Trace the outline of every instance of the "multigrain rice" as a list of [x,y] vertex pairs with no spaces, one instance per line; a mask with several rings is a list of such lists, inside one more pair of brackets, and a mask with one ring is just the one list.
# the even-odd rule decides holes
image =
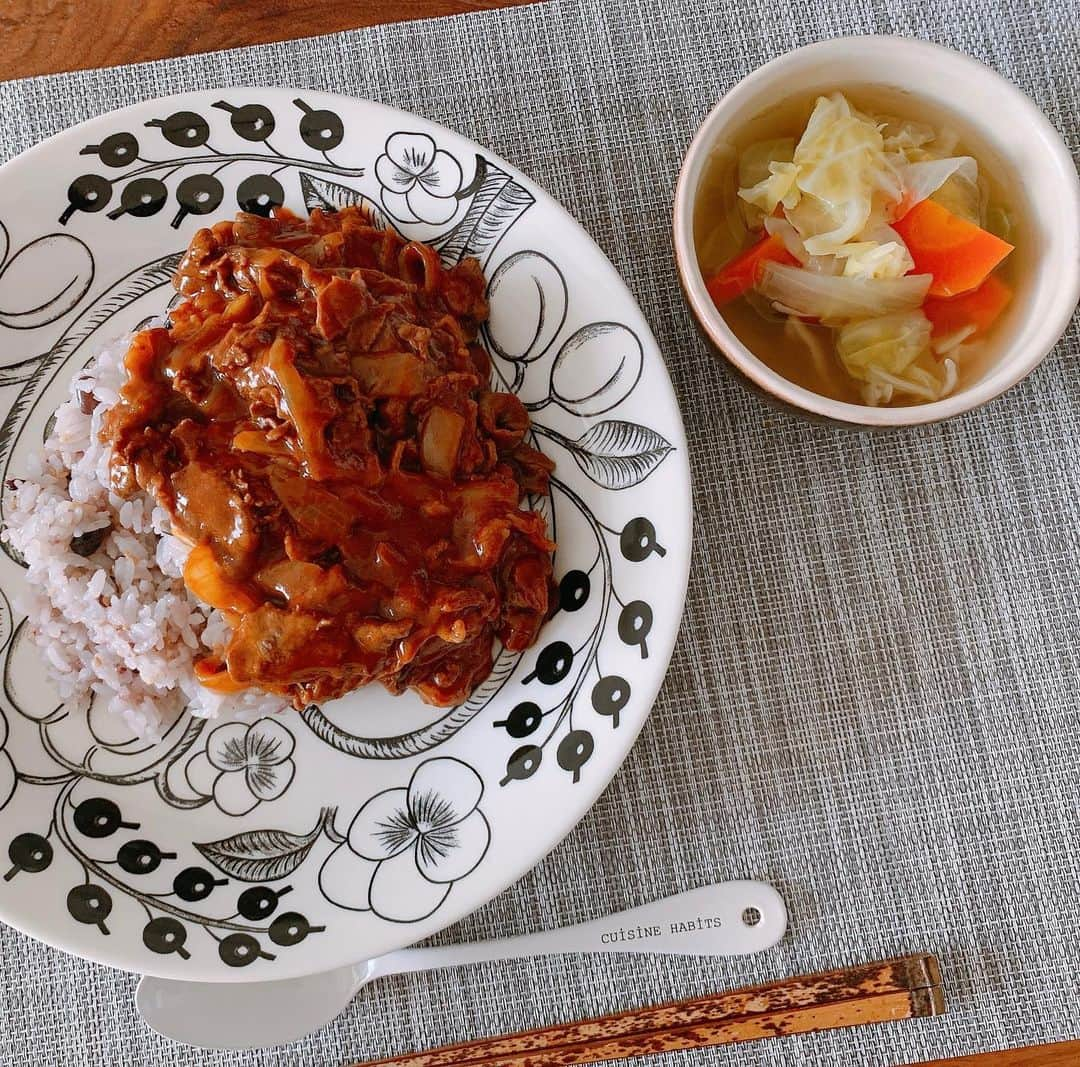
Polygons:
[[[194,673],[195,659],[225,642],[230,628],[220,613],[192,597],[181,578],[188,547],[171,535],[168,514],[145,492],[125,499],[110,491],[109,449],[98,440],[102,416],[115,401],[126,377],[123,364],[128,338],[103,349],[72,383],[69,400],[57,410],[54,426],[41,453],[29,458],[27,474],[12,495],[2,536],[25,562],[27,587],[15,606],[28,616],[28,628],[63,698],[73,707],[85,710],[93,700],[124,720],[138,737],[158,737],[186,707],[199,717],[255,716],[279,711],[286,702],[253,689],[236,694],[217,694],[200,685]],[[99,544],[85,556],[73,549],[72,542],[84,552],[96,542],[95,531],[106,531]]]

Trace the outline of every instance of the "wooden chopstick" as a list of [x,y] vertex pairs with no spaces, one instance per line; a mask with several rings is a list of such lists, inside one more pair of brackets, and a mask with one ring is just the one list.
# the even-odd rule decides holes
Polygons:
[[1066,1041],[961,1057],[918,1064],[911,1067],[1073,1067],[1080,1062],[1080,1040]]
[[379,1067],[565,1067],[671,1050],[704,1047],[876,1022],[941,1014],[945,1009],[939,968],[933,955],[921,954],[775,982],[768,984],[499,1037],[482,1039],[444,1048],[378,1061]]

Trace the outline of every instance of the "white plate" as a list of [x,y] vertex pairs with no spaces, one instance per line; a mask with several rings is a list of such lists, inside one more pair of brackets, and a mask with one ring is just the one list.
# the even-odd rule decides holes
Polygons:
[[[552,500],[562,604],[531,651],[499,658],[493,676],[468,703],[446,712],[372,688],[317,709],[244,726],[182,718],[163,740],[148,748],[97,714],[67,714],[55,697],[15,607],[24,573],[16,560],[0,555],[0,647],[4,668],[0,733],[0,919],[64,950],[123,969],[193,980],[275,979],[316,972],[381,953],[425,937],[486,902],[532,867],[582,818],[622,762],[651,708],[668,663],[682,614],[690,555],[691,499],[684,432],[668,376],[648,326],[610,262],[565,211],[504,161],[443,127],[378,104],[306,91],[232,89],[191,93],[137,105],[68,129],[0,168],[0,454],[4,480],[21,475],[75,373],[99,346],[166,308],[176,257],[198,226],[280,197],[294,210],[366,201],[407,235],[434,242],[448,261],[472,253],[484,264],[493,312],[485,338],[501,378],[532,408],[538,443],[557,463]],[[249,790],[245,758],[259,772],[264,801]]]

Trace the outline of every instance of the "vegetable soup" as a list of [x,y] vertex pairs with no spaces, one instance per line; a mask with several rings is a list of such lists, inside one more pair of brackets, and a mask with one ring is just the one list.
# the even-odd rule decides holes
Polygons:
[[906,406],[940,399],[984,373],[988,339],[1007,315],[1019,261],[1013,246],[1024,239],[1016,212],[995,175],[990,154],[968,145],[947,120],[908,96],[870,87],[786,101],[751,123],[737,144],[717,146],[697,195],[694,228],[700,266],[711,296],[734,333],[756,356],[790,381],[833,399],[859,404]]

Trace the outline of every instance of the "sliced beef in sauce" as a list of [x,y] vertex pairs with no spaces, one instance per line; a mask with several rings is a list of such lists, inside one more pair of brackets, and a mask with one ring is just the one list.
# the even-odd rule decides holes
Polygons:
[[378,681],[395,693],[411,688],[432,704],[462,702],[491,670],[496,639],[515,651],[530,646],[552,606],[551,544],[542,515],[529,509],[528,495],[547,493],[551,462],[527,443],[530,418],[516,397],[489,389],[490,360],[476,340],[487,310],[481,266],[471,258],[446,270],[434,249],[373,226],[361,209],[349,208],[303,220],[283,210],[270,219],[245,214],[196,233],[174,281],[184,300],[172,311],[170,326],[137,334],[126,357],[128,380],[117,403],[105,416],[102,437],[113,449],[113,484],[123,494],[145,489],[170,511],[174,533],[192,545],[184,576],[193,593],[224,612],[233,629],[229,642],[197,666],[204,685],[230,691],[252,686],[285,696],[299,708]]

